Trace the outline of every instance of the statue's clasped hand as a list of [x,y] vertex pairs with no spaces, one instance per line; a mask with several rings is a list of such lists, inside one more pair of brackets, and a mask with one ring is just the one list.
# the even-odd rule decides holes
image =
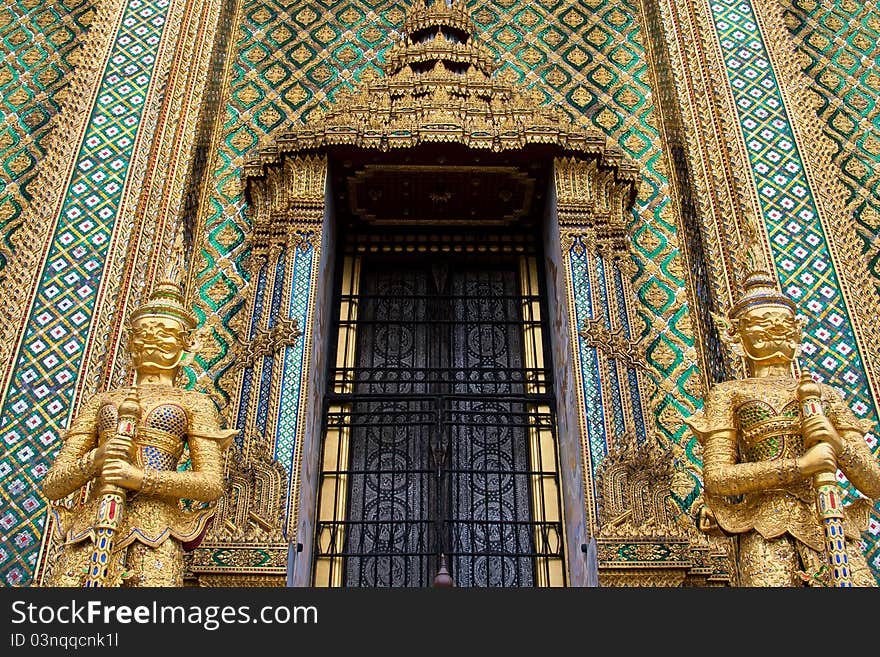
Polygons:
[[128,461],[130,457],[128,446],[125,442],[117,438],[113,438],[102,443],[95,449],[93,454],[94,464],[98,471],[103,473],[104,464],[113,460],[119,460]]
[[842,439],[827,417],[822,414],[803,418],[801,427],[804,444],[807,450],[797,461],[798,468],[801,474],[809,476],[821,472],[835,472],[837,468],[837,454],[842,448]]
[[821,442],[828,443],[837,452],[841,451],[843,446],[843,442],[841,437],[829,420],[825,415],[814,415],[802,419],[801,428],[804,444],[808,449]]
[[105,482],[111,484],[116,485],[129,490],[139,490],[142,486],[144,475],[143,470],[121,459],[114,459],[105,461],[102,473],[102,477]]

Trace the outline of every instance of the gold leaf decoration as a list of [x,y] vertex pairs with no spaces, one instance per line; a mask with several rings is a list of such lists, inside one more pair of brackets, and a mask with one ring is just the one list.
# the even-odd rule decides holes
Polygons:
[[265,72],[265,77],[273,84],[277,84],[287,77],[287,72],[284,67],[279,64],[274,64]]
[[267,22],[272,16],[270,12],[264,7],[261,7],[260,9],[252,14],[251,17],[255,22],[259,24],[263,24]]
[[336,33],[333,29],[326,25],[324,25],[318,30],[314,34],[315,38],[321,42],[325,44],[329,43],[331,41],[336,37]]
[[565,54],[565,59],[575,66],[580,67],[589,60],[588,54],[577,45]]
[[670,348],[668,344],[664,340],[660,340],[650,353],[651,359],[656,363],[661,366],[662,369],[667,370],[675,363],[677,356],[676,352]]
[[619,122],[616,114],[608,108],[604,108],[596,117],[596,122],[601,126],[607,130],[611,130]]
[[9,168],[14,174],[19,175],[27,169],[33,164],[32,158],[27,153],[23,152],[19,154],[9,162]]
[[285,92],[284,96],[292,105],[297,105],[304,101],[308,97],[308,93],[300,84],[296,84]]
[[578,12],[572,9],[571,9],[563,15],[562,19],[565,24],[573,29],[578,27],[584,23],[584,17]]
[[349,7],[338,16],[344,23],[351,24],[355,23],[361,18],[361,14],[358,11],[351,7]]
[[241,129],[232,136],[230,142],[237,150],[241,151],[245,150],[255,143],[255,139],[246,129]]
[[871,154],[876,156],[880,154],[880,142],[875,137],[868,135],[864,140],[862,144],[864,150]]
[[302,44],[297,49],[293,51],[290,55],[294,62],[301,65],[312,58],[312,52]]
[[315,21],[318,17],[316,13],[310,8],[306,7],[299,12],[295,17],[297,21],[306,26],[310,24]]
[[651,281],[644,295],[645,300],[653,307],[658,310],[662,309],[669,301],[669,294],[658,285],[656,281]]
[[597,46],[600,46],[604,44],[608,41],[608,36],[606,32],[605,32],[597,26],[590,30],[585,38],[590,42]]
[[614,77],[613,73],[609,69],[601,65],[591,73],[591,78],[601,85],[606,86],[613,81]]
[[252,85],[248,85],[236,94],[239,100],[245,104],[248,105],[252,103],[260,97],[260,93],[258,89]]
[[259,114],[259,119],[260,123],[267,128],[270,128],[280,121],[281,115],[271,106]]
[[630,109],[636,106],[640,99],[640,98],[630,87],[626,87],[617,97],[620,103],[624,106]]

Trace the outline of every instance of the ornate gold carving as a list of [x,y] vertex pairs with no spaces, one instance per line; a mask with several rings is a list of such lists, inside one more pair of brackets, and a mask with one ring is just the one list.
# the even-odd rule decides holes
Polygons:
[[286,587],[286,577],[282,575],[207,575],[201,574],[197,576],[198,585],[202,587]]
[[271,457],[270,448],[259,442],[252,436],[245,436],[246,443],[252,446],[252,452],[246,459],[236,452],[228,462],[229,475],[227,493],[218,503],[216,519],[206,539],[206,546],[216,542],[239,541],[257,543],[285,543],[282,531],[284,510],[283,505],[287,474],[285,468]]
[[610,331],[604,319],[597,319],[587,318],[578,334],[586,340],[588,345],[600,349],[609,357],[618,359],[628,366],[638,368],[652,375],[652,370],[647,366],[643,347],[639,344],[628,339],[622,325]]
[[244,443],[251,446],[252,452],[247,458],[236,452],[228,462],[229,483],[226,495],[219,501],[214,522],[204,541],[194,552],[190,568],[203,585],[230,586],[245,574],[257,576],[243,579],[244,585],[254,585],[261,577],[270,582],[286,574],[288,551],[288,543],[284,535],[284,510],[287,473],[284,467],[271,457],[271,449],[252,435],[247,435]]
[[[825,536],[826,521],[817,516],[817,508],[841,506],[816,500],[819,492],[827,493],[837,468],[866,496],[880,498],[880,467],[863,438],[867,427],[857,420],[835,389],[799,380],[790,373],[801,345],[802,327],[796,317],[796,304],[776,290],[775,282],[766,271],[751,270],[746,277],[742,295],[724,320],[727,336],[747,363],[749,377],[717,384],[710,389],[703,410],[686,420],[703,447],[703,476],[706,507],[698,515],[700,529],[710,532],[723,532],[736,537],[736,558],[739,582],[743,586],[795,586],[804,583],[824,583],[828,574],[839,583],[840,562],[828,557],[840,548],[848,557],[852,583],[859,586],[877,586],[856,541],[867,525],[867,500],[859,500],[841,513],[839,534]],[[804,401],[807,384],[816,390],[815,400]]]
[[260,326],[256,327],[254,336],[246,341],[240,342],[236,351],[237,357],[234,368],[239,369],[247,367],[253,367],[257,360],[266,356],[276,353],[285,347],[293,344],[302,334],[295,319],[280,318],[271,329],[266,329]]
[[554,164],[558,219],[561,231],[573,231],[588,226],[600,251],[606,249],[618,254],[628,254],[628,241],[625,223],[628,209],[634,204],[639,184],[633,180],[624,181],[612,170],[606,170],[604,162],[581,158],[563,157],[555,159]]
[[619,441],[617,446],[609,450],[597,469],[596,482],[599,499],[600,536],[617,537],[638,535],[686,538],[685,524],[681,524],[681,512],[671,499],[670,492],[675,468],[671,452],[653,443],[639,445],[634,435],[625,434]]
[[[273,148],[261,151],[257,159],[247,163],[242,171],[250,198],[258,199],[261,187],[268,186],[286,155],[336,146],[352,146],[383,151],[412,147],[422,143],[459,143],[473,149],[499,151],[519,149],[531,144],[554,145],[562,151],[580,155],[586,160],[601,160],[602,168],[591,174],[622,188],[612,194],[634,200],[639,169],[600,132],[576,126],[559,108],[543,108],[539,103],[543,96],[511,84],[494,75],[496,67],[492,53],[476,39],[465,6],[459,3],[434,3],[428,7],[419,0],[408,15],[403,38],[386,54],[385,77],[377,80],[368,70],[362,78],[364,85],[351,92],[341,91],[331,109],[311,112],[309,123],[279,136]],[[599,214],[605,210],[598,201],[604,197],[604,187],[598,187],[590,194]],[[432,32],[425,37],[425,25],[432,25]]]
[[327,164],[326,157],[316,156],[286,158],[282,166],[267,168],[264,174],[247,186],[246,191],[249,202],[249,210],[254,216],[253,241],[255,245],[284,242],[290,239],[301,242],[303,238],[313,239],[320,234],[319,228],[323,217]]
[[695,530],[691,518],[683,514],[671,496],[677,474],[682,474],[671,450],[662,448],[656,443],[639,444],[633,435],[625,434],[598,466],[596,478],[600,524],[597,540],[597,551],[601,584],[605,586],[682,586],[688,577],[695,583],[715,582],[723,585],[728,579],[726,546],[718,540],[713,543]]

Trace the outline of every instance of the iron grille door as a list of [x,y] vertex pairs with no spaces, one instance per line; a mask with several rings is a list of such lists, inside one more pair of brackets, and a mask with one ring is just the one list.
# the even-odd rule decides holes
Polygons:
[[423,254],[416,255],[368,254],[347,257],[343,269],[336,361],[327,407],[323,472],[317,536],[316,583],[350,586],[426,586],[432,583],[442,553],[458,586],[532,586],[548,582],[550,569],[562,573],[562,531],[549,372],[545,368],[536,257],[527,255]]

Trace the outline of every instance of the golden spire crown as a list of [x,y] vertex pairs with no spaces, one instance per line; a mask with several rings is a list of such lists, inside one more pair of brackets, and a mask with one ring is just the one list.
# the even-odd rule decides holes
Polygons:
[[188,310],[185,304],[182,288],[178,282],[165,279],[158,282],[147,301],[131,313],[131,322],[144,317],[160,317],[173,319],[181,323],[188,332],[194,329],[198,323],[194,314]]
[[732,321],[748,309],[759,306],[783,306],[796,313],[797,308],[795,303],[788,297],[778,291],[774,277],[765,271],[757,270],[748,273],[742,286],[743,292],[739,299],[734,303],[729,312],[729,316]]
[[404,24],[403,32],[410,37],[417,32],[429,28],[436,28],[442,26],[468,34],[474,34],[475,26],[471,19],[466,4],[457,0],[447,1],[441,0],[428,3],[424,0],[415,0],[407,13]]
[[436,70],[488,80],[498,67],[493,53],[476,38],[476,27],[464,2],[437,0],[429,4],[423,0],[416,0],[407,11],[402,31],[404,37],[385,54],[386,62],[382,69],[392,78],[414,73],[431,74]]
[[147,301],[133,311],[130,318],[131,322],[144,317],[161,317],[173,319],[181,323],[188,333],[197,326],[197,317],[186,307],[182,286],[177,281],[182,277],[184,261],[184,254],[182,234],[178,232],[166,263],[166,270],[162,279],[156,284]]
[[793,300],[780,292],[775,278],[764,264],[764,257],[759,240],[757,231],[750,223],[747,227],[747,244],[744,262],[746,271],[742,285],[742,293],[737,301],[733,305],[728,314],[730,320],[734,320],[750,308],[761,306],[780,306],[788,308],[795,315],[797,307]]

